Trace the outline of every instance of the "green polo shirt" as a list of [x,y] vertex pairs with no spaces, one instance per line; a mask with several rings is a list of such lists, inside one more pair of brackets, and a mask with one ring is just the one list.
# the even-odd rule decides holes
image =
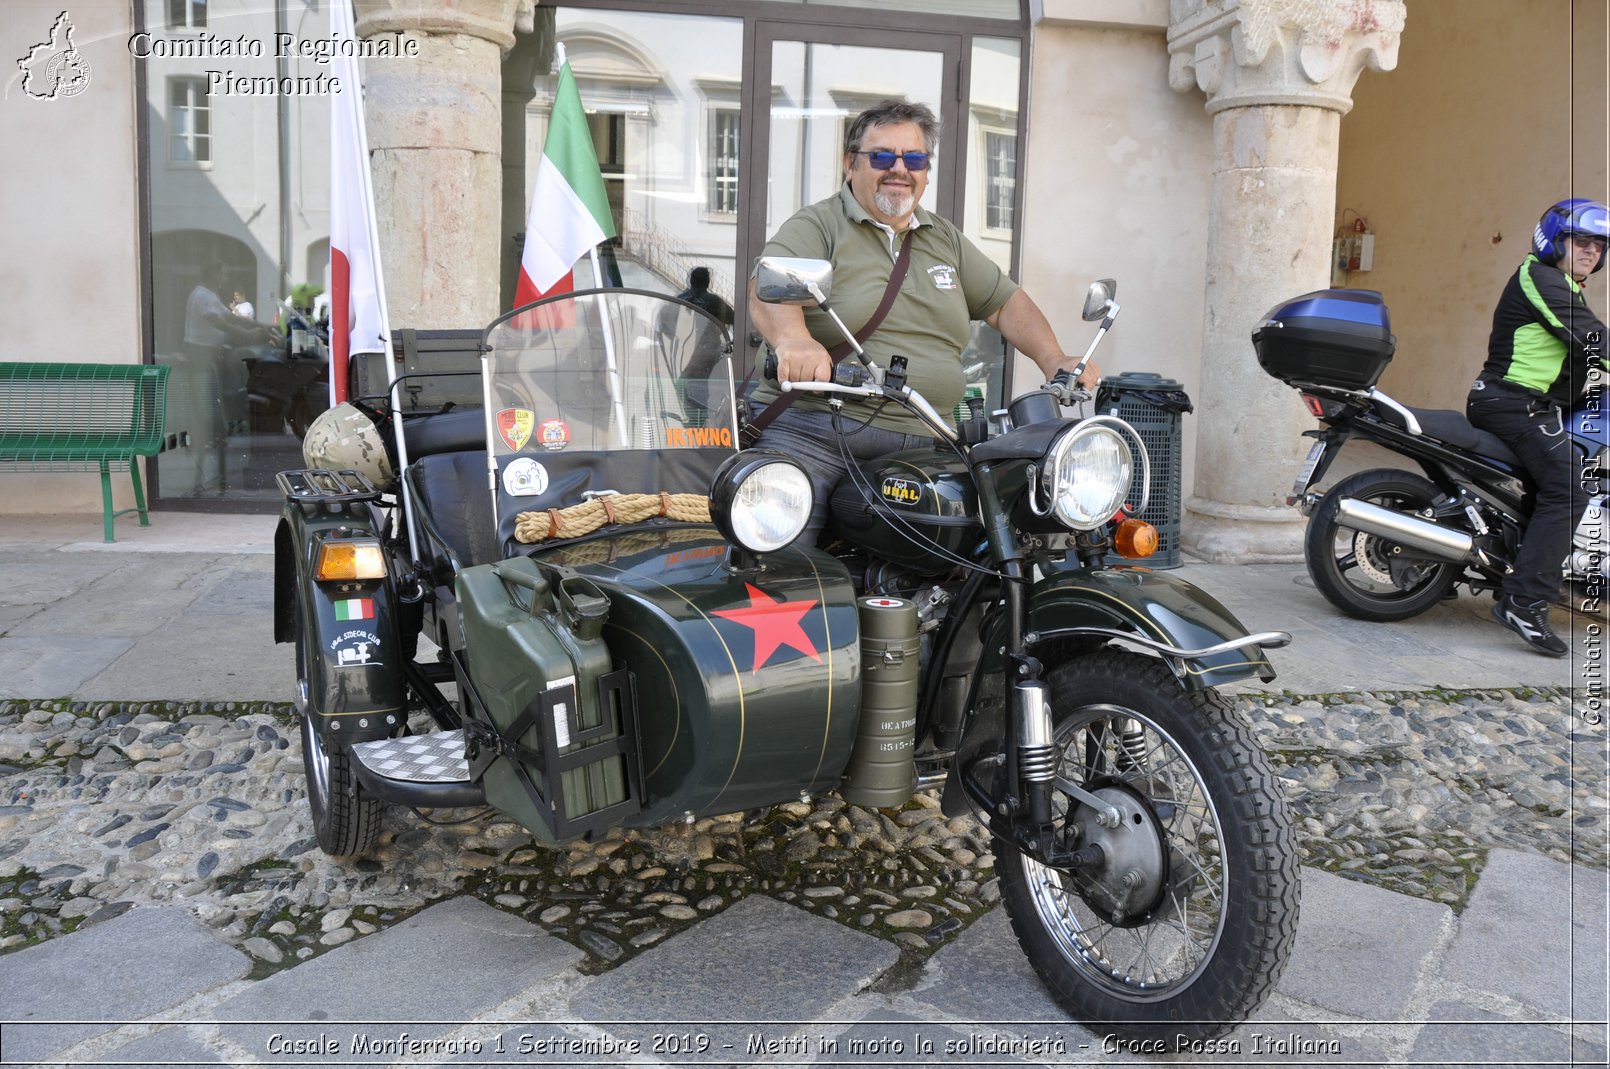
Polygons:
[[[908,358],[908,383],[944,415],[963,397],[965,387],[960,356],[971,339],[971,321],[985,319],[1000,309],[1019,287],[953,224],[919,207],[916,211],[911,261],[897,298],[879,327],[862,345],[870,359],[885,369],[895,354]],[[886,289],[903,236],[870,219],[845,182],[838,194],[795,212],[764,247],[762,255],[831,260],[834,270],[829,300],[849,331],[857,331],[872,317]],[[872,421],[878,426],[907,433],[930,434],[928,428],[904,408],[890,402]],[[805,323],[813,337],[830,350],[845,338],[821,309],[805,307]],[[877,404],[847,399],[845,415],[861,423],[871,416]],[[753,391],[758,410],[780,395],[774,380],[765,380]],[[827,409],[827,402],[819,395],[804,394],[795,403],[795,408]]]

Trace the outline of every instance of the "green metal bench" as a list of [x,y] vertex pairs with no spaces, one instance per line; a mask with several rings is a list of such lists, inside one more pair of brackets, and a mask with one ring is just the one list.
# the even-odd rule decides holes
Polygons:
[[[0,470],[55,471],[99,471],[101,476],[105,542],[114,542],[114,517],[137,510],[141,526],[149,526],[147,506],[136,457],[153,457],[161,448],[164,435],[168,365],[18,362],[0,364]],[[110,472],[114,467],[129,470],[137,508],[113,511]]]

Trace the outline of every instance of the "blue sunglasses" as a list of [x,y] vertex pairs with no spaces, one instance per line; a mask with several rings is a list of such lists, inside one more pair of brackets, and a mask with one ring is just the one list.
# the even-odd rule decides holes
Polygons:
[[926,170],[929,166],[931,157],[930,153],[917,151],[902,153],[886,150],[858,151],[856,154],[867,157],[869,165],[875,170],[886,171],[894,167],[896,160],[902,160],[907,170],[913,172]]

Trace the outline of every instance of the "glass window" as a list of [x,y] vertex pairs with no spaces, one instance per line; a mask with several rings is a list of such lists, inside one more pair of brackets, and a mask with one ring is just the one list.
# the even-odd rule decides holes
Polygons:
[[736,216],[739,196],[739,141],[740,113],[736,107],[712,107],[709,112],[710,144],[708,157],[709,179],[707,207],[712,215]]
[[[149,318],[154,360],[171,366],[166,426],[173,444],[155,459],[155,493],[165,507],[275,508],[282,499],[273,480],[277,471],[301,466],[300,435],[328,402],[327,350],[314,311],[327,282],[330,98],[324,94],[265,98],[206,94],[206,72],[222,61],[197,55],[142,61],[148,134],[145,220],[150,232]],[[276,4],[212,4],[191,0],[140,0],[140,29],[162,33],[171,20],[225,37],[268,42],[266,58],[223,61],[244,76],[272,75]],[[329,4],[297,5],[309,13],[299,32],[314,39],[328,32]],[[284,74],[310,78],[330,68],[310,58],[291,57]],[[287,121],[282,127],[274,118],[283,107]]]
[[212,162],[210,108],[204,79],[189,77],[177,77],[169,80],[169,162],[205,164]]
[[1016,182],[1016,147],[1017,139],[1015,131],[985,130],[985,228],[997,230],[1008,230],[1012,229]]
[[[1023,16],[1023,0],[884,0],[879,8],[918,12],[929,15],[958,16],[972,18],[1020,20]],[[802,4],[863,8],[867,6],[863,0],[795,0]]]
[[[1011,38],[975,37],[973,43],[965,144],[968,151],[966,193],[962,215],[963,231],[1004,270],[1012,273],[1015,262],[1013,232],[1017,188],[1016,175],[1022,42]],[[970,383],[984,390],[987,411],[1002,407],[1007,387],[1004,339],[992,327],[976,323],[973,344],[963,358]]]
[[[626,286],[675,294],[690,291],[695,268],[708,272],[710,305],[730,324],[737,271],[736,223],[743,31],[741,19],[561,6],[554,8],[556,38],[563,44],[589,123],[619,237],[613,244],[613,263],[599,265]],[[544,70],[534,77],[535,94],[526,108],[525,172],[507,171],[507,181],[520,183],[528,207],[551,110],[557,72]],[[575,267],[575,286],[591,285],[592,267],[585,261]]]
[[171,28],[203,28],[207,26],[207,0],[168,0],[168,10],[167,25]]

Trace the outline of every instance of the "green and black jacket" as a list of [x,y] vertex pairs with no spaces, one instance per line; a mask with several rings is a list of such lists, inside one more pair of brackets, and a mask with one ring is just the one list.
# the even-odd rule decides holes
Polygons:
[[1587,384],[1589,370],[1604,360],[1605,326],[1587,306],[1582,287],[1558,267],[1545,264],[1535,255],[1529,255],[1506,285],[1494,313],[1489,352],[1481,378],[1510,382],[1566,406],[1575,401]]

